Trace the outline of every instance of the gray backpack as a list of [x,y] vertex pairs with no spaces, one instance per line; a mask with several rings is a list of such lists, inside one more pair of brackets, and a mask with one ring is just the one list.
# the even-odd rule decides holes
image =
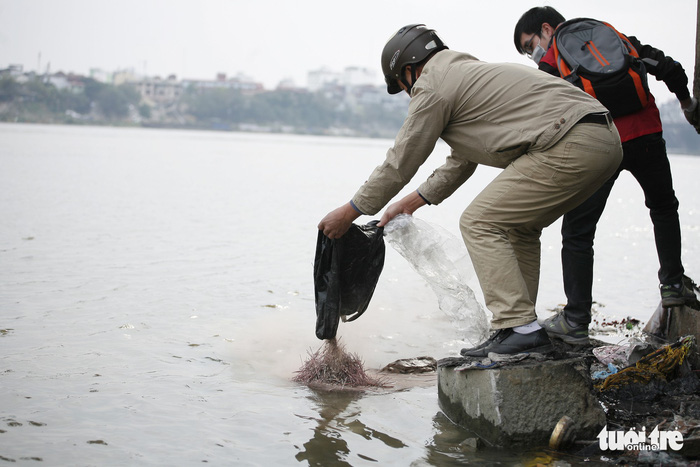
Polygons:
[[597,99],[610,110],[613,117],[634,113],[646,107],[649,97],[646,68],[637,51],[627,37],[619,32],[608,23],[586,18],[577,18],[562,23],[555,31],[552,42],[558,70],[561,76]]

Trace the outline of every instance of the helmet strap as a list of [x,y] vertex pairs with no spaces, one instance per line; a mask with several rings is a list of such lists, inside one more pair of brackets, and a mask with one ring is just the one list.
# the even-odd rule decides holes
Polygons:
[[411,65],[411,83],[407,82],[409,81],[405,78],[405,73],[401,73],[401,82],[406,86],[408,94],[410,95],[413,85],[416,82],[417,78],[416,70],[417,66],[414,64]]

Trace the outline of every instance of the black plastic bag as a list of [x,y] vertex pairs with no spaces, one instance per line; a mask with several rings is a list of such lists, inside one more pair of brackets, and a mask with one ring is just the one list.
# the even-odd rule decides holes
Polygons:
[[353,224],[345,235],[338,239],[330,239],[319,230],[315,254],[314,273],[315,299],[317,320],[316,325],[316,336],[320,339],[333,339],[336,335],[341,316],[344,321],[353,321],[363,314],[368,306],[383,268],[385,256],[385,246],[383,236],[383,227],[376,227],[377,221],[373,221],[363,226]]

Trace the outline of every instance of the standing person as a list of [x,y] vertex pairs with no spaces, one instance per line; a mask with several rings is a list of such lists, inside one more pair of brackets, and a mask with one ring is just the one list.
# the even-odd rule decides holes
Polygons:
[[[683,305],[695,301],[695,294],[683,284],[684,268],[681,261],[681,235],[678,211],[679,204],[674,193],[670,167],[662,134],[662,123],[653,97],[649,92],[646,106],[635,112],[614,117],[614,121],[621,138],[623,150],[623,162],[609,180],[584,203],[564,215],[562,225],[562,254],[563,280],[567,303],[562,312],[546,320],[542,325],[551,335],[573,344],[588,343],[588,327],[591,321],[593,270],[593,246],[595,230],[613,185],[621,170],[629,170],[642,187],[653,225],[656,247],[660,264],[658,275],[662,305],[666,307]],[[533,7],[523,15],[516,25],[514,33],[515,46],[519,53],[526,54],[538,64],[539,69],[561,78],[552,40],[559,25],[566,21],[553,7]],[[691,98],[688,88],[688,79],[681,65],[663,52],[648,45],[643,45],[634,37],[627,37],[650,73],[665,83],[670,91],[676,95],[689,122],[699,131],[697,99]],[[570,34],[566,28],[557,35],[557,41],[563,40],[563,35]]]
[[[450,146],[451,152],[444,163],[414,191],[388,207],[378,223],[381,227],[400,213],[411,214],[425,204],[438,204],[448,197],[472,175],[479,163],[504,169],[469,205],[460,217],[460,229],[485,297],[486,306],[493,314],[491,325],[497,332],[479,346],[461,351],[464,356],[485,356],[490,352],[509,354],[527,351],[548,351],[552,342],[536,320],[535,304],[539,283],[541,230],[590,196],[615,172],[622,158],[619,137],[606,108],[587,94],[563,81],[522,65],[485,63],[468,54],[450,50],[432,29],[415,24],[403,27],[390,38],[383,49],[381,61],[389,94],[406,91],[411,97],[407,117],[383,163],[374,170],[350,201],[327,214],[317,226],[329,238],[340,238],[359,215],[375,215],[409,182],[431,153],[440,137]],[[545,103],[540,96],[550,96],[551,102]]]

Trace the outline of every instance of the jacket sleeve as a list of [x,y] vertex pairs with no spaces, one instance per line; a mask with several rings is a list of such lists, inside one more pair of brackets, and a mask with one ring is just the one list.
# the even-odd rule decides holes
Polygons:
[[677,96],[678,100],[682,100],[690,98],[690,93],[688,87],[688,78],[681,64],[671,57],[664,54],[664,52],[649,45],[642,44],[635,36],[628,36],[628,38],[644,62],[648,72],[656,77],[657,81],[663,81],[669,90]]
[[560,74],[557,68],[548,63],[547,63],[542,60],[541,60],[538,66],[539,69],[556,77],[560,77]]
[[[414,87],[409,105],[408,115],[397,136],[394,146],[388,150],[385,161],[373,171],[368,179],[353,196],[352,202],[360,212],[373,216],[386,205],[413,177],[432,152],[443,130],[450,120],[451,104],[434,92],[427,91],[420,86],[420,80]],[[428,202],[436,204],[440,201],[426,196]]]
[[450,154],[446,159],[445,163],[431,174],[426,181],[421,184],[418,189],[418,193],[422,196],[424,200],[430,204],[439,204],[451,195],[472,176],[478,165],[457,154],[452,150]]

